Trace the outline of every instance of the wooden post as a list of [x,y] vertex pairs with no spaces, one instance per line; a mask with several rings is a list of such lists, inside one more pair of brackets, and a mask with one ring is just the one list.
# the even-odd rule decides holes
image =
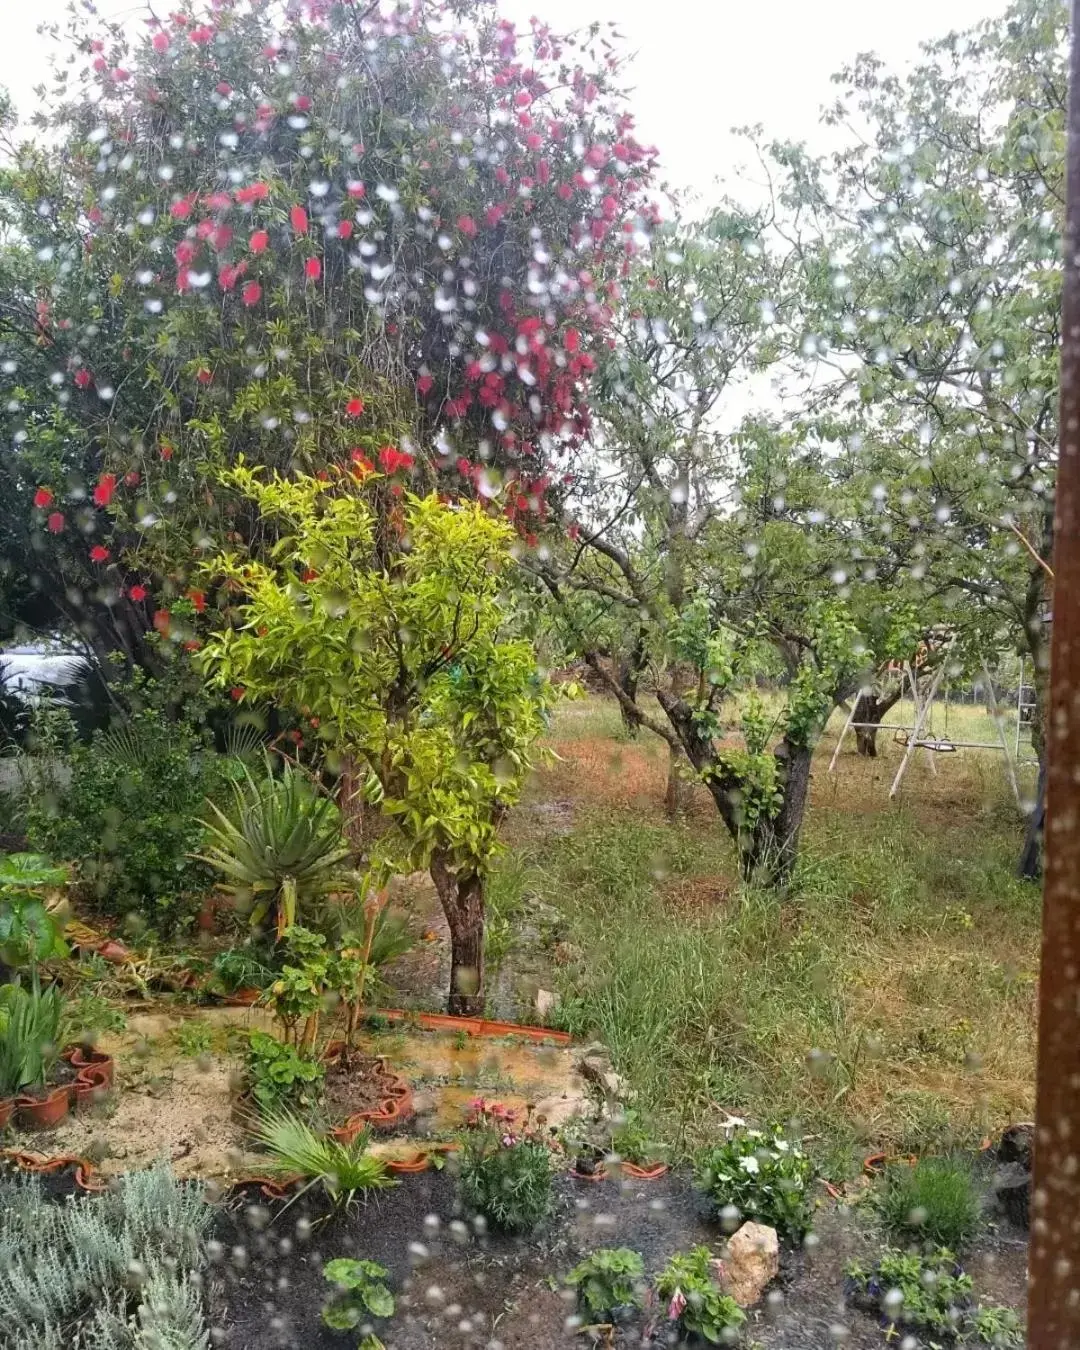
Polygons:
[[1080,1346],[1080,781],[1076,778],[1080,763],[1080,41],[1080,0],[1072,0],[1072,39],[1068,121],[1067,209],[1064,266],[1059,430],[1060,450],[1055,502],[1051,679],[1047,724],[1048,782],[1039,1017],[1035,1157],[1031,1210],[1028,1345],[1031,1350],[1060,1350]]

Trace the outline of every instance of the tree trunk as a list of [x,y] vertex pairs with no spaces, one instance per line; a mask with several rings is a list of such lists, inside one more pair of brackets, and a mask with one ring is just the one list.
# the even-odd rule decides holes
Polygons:
[[669,758],[668,775],[665,796],[665,812],[670,821],[686,814],[692,798],[691,767],[686,756],[669,744]]
[[450,870],[445,854],[438,851],[431,856],[430,872],[450,930],[451,940],[451,970],[448,1011],[451,1015],[482,1016],[484,1009],[483,964],[485,879],[469,869]]
[[[898,686],[879,695],[873,691],[862,691],[857,698],[853,721],[857,723],[880,723],[884,717],[899,700],[902,693],[902,686]],[[858,754],[864,757],[877,757],[876,739],[878,733],[877,726],[869,727],[854,727]]]
[[[646,633],[640,629],[632,650],[617,665],[617,683],[632,705],[636,705],[640,678],[646,662]],[[636,738],[639,726],[625,703],[619,702],[625,732],[629,738]]]
[[1035,803],[1028,817],[1024,843],[1017,869],[1017,875],[1022,879],[1037,881],[1042,877],[1042,847],[1046,802],[1047,775],[1048,765],[1045,744],[1039,753],[1039,768]]
[[759,823],[751,838],[749,848],[743,851],[741,862],[744,879],[759,879],[774,887],[782,887],[788,883],[798,855],[799,842],[808,798],[813,748],[782,741],[775,751],[781,774],[782,803],[776,815]]

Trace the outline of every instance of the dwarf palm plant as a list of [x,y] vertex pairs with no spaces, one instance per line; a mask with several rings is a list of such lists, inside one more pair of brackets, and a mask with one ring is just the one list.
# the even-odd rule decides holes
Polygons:
[[274,1114],[263,1115],[255,1129],[255,1137],[270,1155],[269,1169],[281,1176],[299,1176],[305,1183],[303,1191],[315,1186],[322,1186],[335,1208],[351,1205],[369,1192],[397,1185],[382,1159],[369,1152],[371,1133],[364,1129],[347,1145],[329,1136],[320,1135],[301,1119],[286,1110]]
[[272,912],[278,938],[297,921],[298,913],[332,890],[352,884],[346,864],[350,851],[342,836],[340,813],[332,799],[317,796],[301,771],[288,763],[280,777],[276,776],[268,759],[264,778],[257,781],[245,765],[242,778],[233,785],[234,811],[229,815],[208,801],[213,818],[204,820],[206,851],[196,856],[216,869],[223,879],[223,890],[243,901],[252,902],[250,922],[257,926]]

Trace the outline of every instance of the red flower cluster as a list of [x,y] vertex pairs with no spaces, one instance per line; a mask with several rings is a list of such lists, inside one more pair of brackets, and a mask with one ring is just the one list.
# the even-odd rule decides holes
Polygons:
[[117,479],[114,474],[108,473],[102,475],[94,489],[92,496],[95,505],[102,507],[109,506],[116,491]]
[[414,457],[406,452],[401,451],[391,446],[383,446],[378,453],[379,465],[388,476],[400,471],[410,470],[414,464]]

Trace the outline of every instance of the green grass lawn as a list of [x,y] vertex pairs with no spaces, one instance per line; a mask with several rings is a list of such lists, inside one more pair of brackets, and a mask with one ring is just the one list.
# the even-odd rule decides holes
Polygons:
[[[906,1152],[971,1142],[1031,1110],[1040,893],[1011,875],[1023,830],[997,753],[972,751],[937,756],[935,778],[925,751],[916,756],[900,799],[890,804],[887,791],[903,751],[883,732],[878,760],[859,759],[851,740],[833,777],[826,770],[843,718],[836,717],[817,755],[802,857],[791,893],[782,897],[738,884],[733,851],[706,792],[697,788],[688,816],[672,825],[662,813],[668,749],[653,736],[627,739],[614,705],[594,697],[562,710],[551,739],[558,758],[531,785],[533,803],[563,803],[569,829],[552,830],[541,811],[519,813],[493,892],[493,919],[505,934],[509,912],[526,913],[532,896],[560,911],[567,940],[556,951],[562,1023],[577,1035],[604,1039],[660,1134],[680,1152],[708,1140],[728,1113],[759,1120],[798,1118],[838,1173],[861,1150],[884,1148]],[[980,709],[950,709],[950,728],[974,726],[970,739],[991,739],[993,724]]]

